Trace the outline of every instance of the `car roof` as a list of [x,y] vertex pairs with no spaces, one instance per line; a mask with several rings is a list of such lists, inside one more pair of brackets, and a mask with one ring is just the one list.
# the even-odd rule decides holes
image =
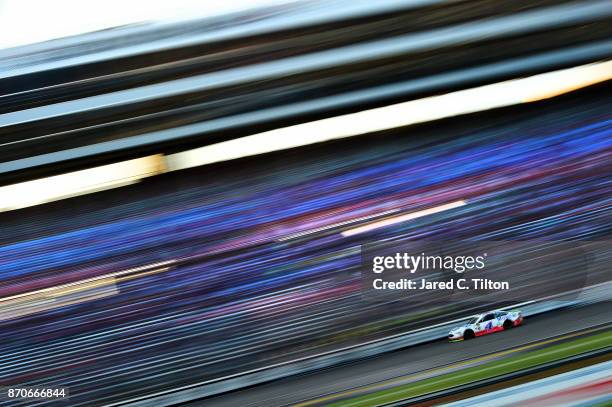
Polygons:
[[500,310],[492,310],[490,311],[484,312],[480,314],[473,315],[473,316],[469,318],[472,318],[481,317],[487,314],[501,312],[506,312],[508,311]]

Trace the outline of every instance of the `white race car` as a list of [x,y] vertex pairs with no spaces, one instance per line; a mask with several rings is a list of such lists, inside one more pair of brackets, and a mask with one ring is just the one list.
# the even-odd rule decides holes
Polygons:
[[496,310],[498,311],[492,311],[475,316],[469,320],[466,324],[451,330],[448,335],[449,341],[456,341],[465,340],[503,330],[506,330],[519,325],[523,322],[523,317],[521,311],[517,310],[509,311]]

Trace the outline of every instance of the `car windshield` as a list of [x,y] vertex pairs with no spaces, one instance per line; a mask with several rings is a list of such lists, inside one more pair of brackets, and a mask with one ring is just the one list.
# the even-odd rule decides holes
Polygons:
[[478,321],[479,317],[480,316],[478,316],[471,318],[468,322],[468,324],[474,324]]

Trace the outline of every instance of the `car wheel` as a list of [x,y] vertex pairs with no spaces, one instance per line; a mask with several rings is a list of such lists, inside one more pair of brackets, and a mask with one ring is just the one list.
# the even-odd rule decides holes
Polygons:
[[513,325],[512,321],[508,320],[505,320],[503,326],[504,330],[512,329]]
[[466,330],[464,333],[464,340],[466,340],[473,339],[475,336],[473,331],[471,330]]

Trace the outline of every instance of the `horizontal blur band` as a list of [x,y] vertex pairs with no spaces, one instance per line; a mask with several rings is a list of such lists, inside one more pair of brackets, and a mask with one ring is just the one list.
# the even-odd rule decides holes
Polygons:
[[159,154],[45,178],[0,187],[0,212],[23,208],[136,183],[142,179],[170,171],[174,171],[304,146],[336,139],[346,138],[450,117],[550,98],[612,79],[612,61],[605,61],[497,83],[338,116],[276,129],[169,155]]
[[379,131],[502,107],[535,101],[553,97],[600,82],[612,79],[612,61],[606,61],[498,83],[400,103],[382,107],[290,126],[223,142],[167,156],[168,171],[177,170],[282,150]]
[[0,211],[8,211],[32,206],[118,187],[135,183],[144,178],[165,172],[165,161],[163,156],[159,154],[87,169],[39,179],[0,187]]

